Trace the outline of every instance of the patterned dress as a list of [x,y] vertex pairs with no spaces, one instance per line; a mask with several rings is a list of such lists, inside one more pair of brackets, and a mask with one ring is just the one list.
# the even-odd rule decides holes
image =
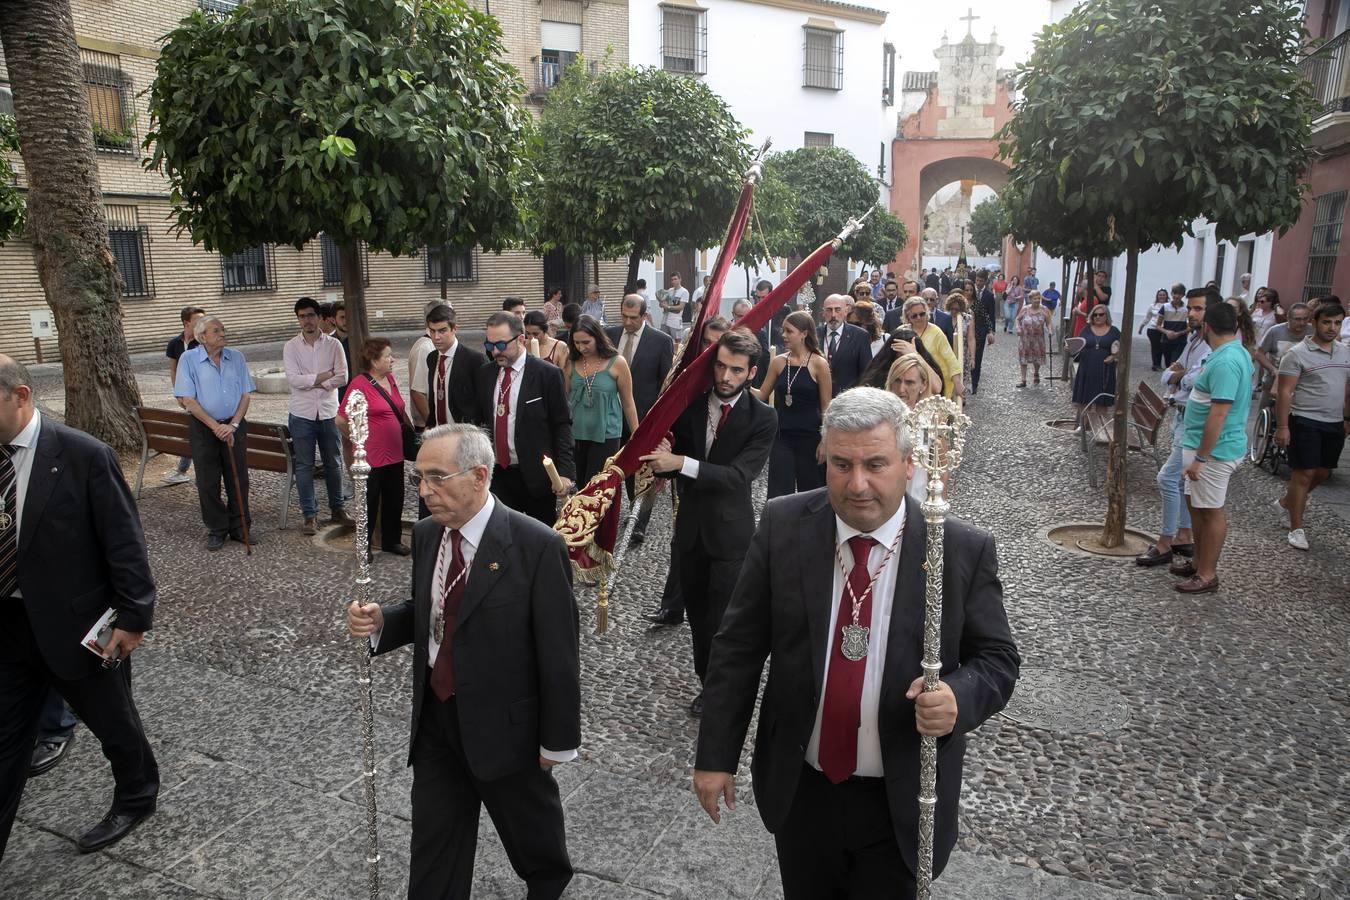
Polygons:
[[1046,332],[1049,322],[1049,312],[1043,308],[1028,306],[1023,308],[1017,320],[1020,331],[1018,354],[1019,365],[1040,365],[1045,362]]

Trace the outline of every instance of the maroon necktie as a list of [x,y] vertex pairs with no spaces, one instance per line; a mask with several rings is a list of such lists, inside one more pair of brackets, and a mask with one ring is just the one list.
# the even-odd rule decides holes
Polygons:
[[457,624],[458,611],[465,591],[464,564],[460,531],[452,529],[450,533],[452,548],[452,559],[445,577],[445,588],[443,608],[444,634],[439,646],[438,655],[431,674],[431,688],[438,699],[444,702],[456,692],[452,664],[452,640]]
[[851,661],[842,654],[843,627],[852,624],[852,597],[858,597],[861,601],[858,625],[870,628],[872,609],[868,560],[872,546],[876,543],[872,538],[860,535],[848,539],[855,563],[848,574],[847,586],[841,593],[835,629],[830,637],[830,658],[820,730],[818,757],[821,769],[831,783],[837,784],[852,776],[857,766],[857,745],[860,722],[860,706],[867,658]]
[[504,470],[510,466],[510,458],[508,436],[508,426],[510,407],[510,388],[512,377],[512,368],[508,366],[503,371],[501,386],[498,392],[497,405],[495,410],[494,429],[494,434],[496,446],[497,465]]
[[438,357],[437,372],[436,398],[437,406],[433,413],[435,418],[434,425],[449,424],[449,416],[441,411],[448,410],[448,399],[446,395],[446,355],[442,353]]
[[729,403],[722,403],[721,406],[719,418],[714,430],[714,441],[717,439],[731,412],[733,405]]

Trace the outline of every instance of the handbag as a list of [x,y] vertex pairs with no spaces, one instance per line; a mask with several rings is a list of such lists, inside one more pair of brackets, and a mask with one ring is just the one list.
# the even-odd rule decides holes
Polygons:
[[387,392],[366,373],[366,378],[400,420],[403,458],[408,461],[415,461],[420,448],[421,436],[417,433],[405,414],[395,405]]

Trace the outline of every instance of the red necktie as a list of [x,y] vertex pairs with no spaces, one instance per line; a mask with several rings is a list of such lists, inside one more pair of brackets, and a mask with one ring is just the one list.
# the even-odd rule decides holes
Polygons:
[[452,529],[450,533],[452,548],[452,560],[444,578],[446,587],[443,606],[444,636],[440,643],[437,658],[431,674],[431,688],[439,700],[446,701],[455,691],[451,652],[452,639],[457,625],[457,616],[465,588],[464,565],[460,532]]
[[714,441],[715,441],[726,422],[731,412],[733,405],[729,403],[723,403],[721,406],[719,419],[714,430]]
[[857,745],[860,722],[860,705],[867,658],[851,661],[844,656],[842,650],[842,628],[852,623],[852,597],[861,598],[858,626],[869,627],[872,609],[868,560],[874,539],[860,535],[848,539],[855,560],[846,582],[852,589],[852,595],[847,588],[841,592],[838,615],[830,643],[830,658],[820,730],[818,757],[821,769],[831,783],[837,784],[852,776],[857,766]]
[[435,425],[448,424],[449,416],[442,411],[448,410],[448,399],[446,395],[446,355],[442,353],[439,356],[437,365],[436,408],[433,412]]
[[510,464],[510,457],[508,437],[508,423],[510,408],[510,388],[512,377],[512,368],[508,366],[503,371],[501,386],[498,392],[498,401],[495,413],[494,430],[498,466],[505,470]]

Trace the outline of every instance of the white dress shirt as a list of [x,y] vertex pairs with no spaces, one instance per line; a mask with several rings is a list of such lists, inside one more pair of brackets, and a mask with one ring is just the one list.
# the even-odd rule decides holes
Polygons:
[[[626,359],[630,357],[635,357],[641,340],[646,327],[646,322],[643,321],[636,332],[629,333],[625,328],[620,335],[618,348],[620,355],[624,355]],[[626,350],[629,342],[631,342],[631,350]]]
[[[725,400],[717,396],[716,391],[710,392],[707,406],[709,411],[706,417],[705,446],[709,451],[714,443],[718,423],[721,417],[721,408],[724,403],[734,407],[746,392],[742,390],[733,398]],[[685,454],[679,474],[692,479],[698,479],[700,461]]]
[[[871,550],[868,565],[869,577],[876,576],[872,595],[869,637],[860,707],[860,725],[858,733],[856,775],[866,777],[882,777],[884,773],[878,722],[878,711],[887,649],[890,620],[901,554],[898,547],[878,576],[877,568],[901,533],[905,521],[907,500],[903,500],[893,516],[870,534],[858,531],[836,517],[836,552],[851,567],[853,556],[847,542],[854,536],[867,534],[876,541]],[[847,577],[835,561],[830,601],[831,609],[824,678],[811,737],[804,758],[813,767],[820,769],[819,757],[820,733],[834,639],[839,628],[840,600]],[[924,584],[913,586],[912,603],[924,603]],[[912,678],[902,673],[893,673],[899,689],[907,689]]]
[[[509,392],[509,401],[507,419],[507,429],[509,456],[511,465],[519,465],[519,460],[516,448],[515,428],[518,409],[519,396],[528,355],[523,351],[511,365],[512,377]],[[496,408],[500,401],[502,380],[504,376],[504,370],[498,372],[492,395],[493,434],[495,435],[495,426]]]
[[[312,421],[333,419],[338,413],[338,387],[348,382],[348,376],[345,353],[340,340],[320,332],[316,340],[311,344],[302,333],[287,341],[283,349],[283,365],[290,392],[288,412],[298,418]],[[314,380],[318,374],[330,370],[335,374],[316,386]]]
[[[13,488],[15,492],[15,521],[12,526],[16,537],[20,535],[27,489],[31,474],[41,425],[41,413],[34,407],[32,419],[10,443],[12,450],[10,459],[14,469],[15,481]],[[4,509],[8,497],[0,497],[0,512]],[[12,597],[22,597],[17,584]]]
[[[441,416],[436,420],[447,423],[453,421],[453,416],[449,413],[448,402],[449,384],[454,363],[454,359],[458,346],[458,340],[455,339],[447,350],[438,355],[446,357],[446,390],[437,392],[436,400]],[[430,397],[429,381],[433,367],[427,366],[427,354],[422,354],[415,364],[410,390],[420,393],[424,397]]]

